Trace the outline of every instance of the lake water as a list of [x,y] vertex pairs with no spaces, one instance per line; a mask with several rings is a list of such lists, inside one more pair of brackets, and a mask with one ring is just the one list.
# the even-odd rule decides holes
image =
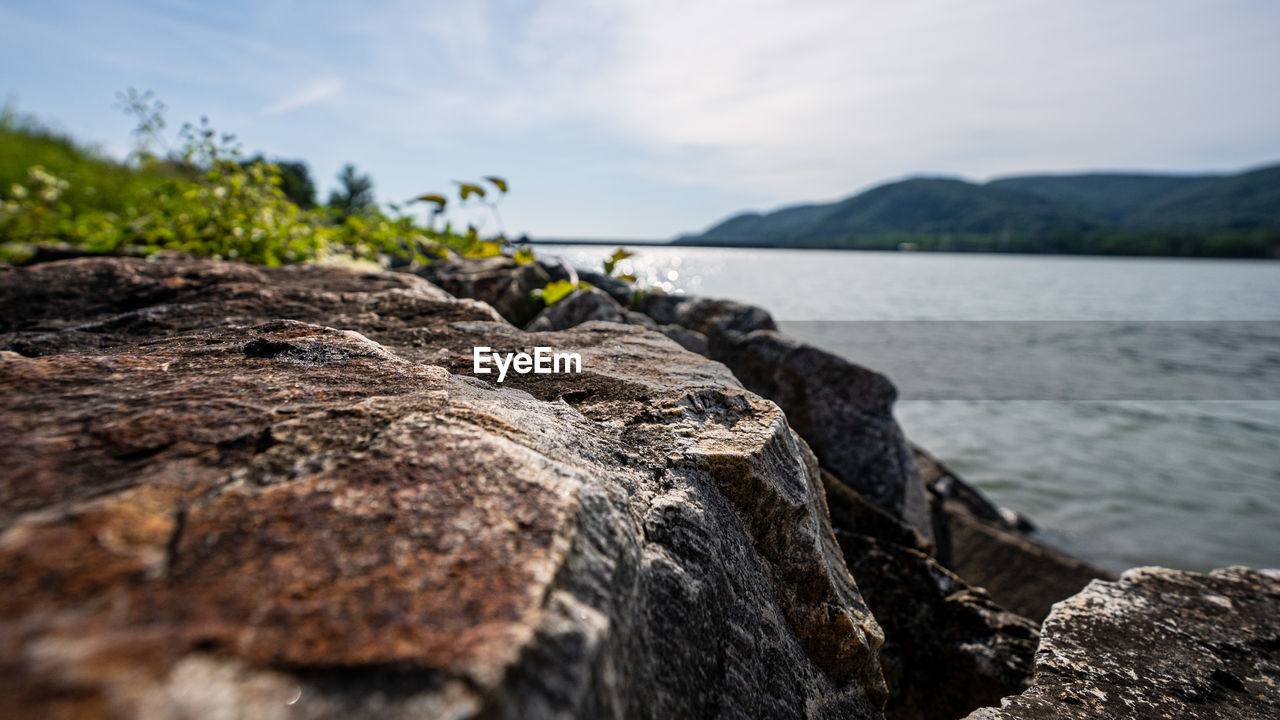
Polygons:
[[[768,308],[785,331],[886,373],[902,390],[896,413],[907,434],[1002,504],[1028,514],[1050,541],[1114,571],[1148,563],[1200,571],[1232,564],[1280,567],[1280,262],[645,247],[622,269],[666,290],[741,300]],[[561,256],[578,267],[597,267],[610,247],[538,246],[540,256]]]

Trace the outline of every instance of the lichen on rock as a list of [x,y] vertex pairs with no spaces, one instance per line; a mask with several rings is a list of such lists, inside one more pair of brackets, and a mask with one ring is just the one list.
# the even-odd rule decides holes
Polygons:
[[1045,623],[1037,656],[1034,685],[1025,693],[1005,699],[1000,708],[985,708],[972,713],[968,720],[1084,719],[1122,717],[1137,720],[1175,718],[1192,720],[1280,718],[1280,663],[1275,655],[1280,646],[1280,572],[1230,568],[1203,574],[1160,568],[1137,568],[1124,573],[1117,582],[1093,581],[1081,593],[1056,604]]

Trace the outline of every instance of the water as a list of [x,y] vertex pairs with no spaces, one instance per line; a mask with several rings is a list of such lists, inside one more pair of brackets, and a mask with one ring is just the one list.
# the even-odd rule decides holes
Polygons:
[[[647,285],[664,285],[670,291],[736,299],[767,307],[786,331],[887,373],[903,391],[896,412],[907,433],[1001,504],[1029,514],[1052,541],[1114,571],[1147,563],[1200,571],[1232,564],[1280,567],[1280,263],[1214,260],[1061,257],[644,247],[621,267]],[[579,267],[597,267],[608,248],[546,245],[539,255],[559,255]]]

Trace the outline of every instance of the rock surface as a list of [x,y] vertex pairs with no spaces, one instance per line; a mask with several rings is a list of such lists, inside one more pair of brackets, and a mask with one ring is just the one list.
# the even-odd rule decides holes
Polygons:
[[934,531],[926,493],[909,444],[893,416],[892,407],[898,393],[887,377],[778,332],[771,315],[760,307],[732,301],[648,293],[639,300],[638,308],[660,323],[680,325],[707,337],[707,356],[726,364],[747,388],[779,404],[798,433],[810,444],[823,466],[855,491],[931,539]]
[[1053,604],[1075,594],[1095,579],[1114,580],[1116,575],[1067,554],[1039,540],[1020,523],[1009,518],[945,465],[916,447],[916,460],[931,495],[936,500],[935,533],[939,548],[938,557],[941,563],[975,585],[981,586],[1003,607],[1039,623],[1048,615]]
[[552,278],[539,263],[518,264],[507,256],[477,259],[457,259],[436,261],[422,269],[419,274],[454,296],[479,300],[490,304],[503,318],[522,328],[544,308],[543,302],[532,295],[533,291],[542,289]]
[[[0,486],[0,687],[16,717],[589,717],[877,717],[886,691],[877,659],[883,636],[844,566],[829,523],[817,463],[776,406],[746,391],[726,369],[644,329],[592,322],[564,332],[529,334],[505,324],[483,303],[455,300],[417,277],[306,267],[269,269],[210,262],[85,259],[0,271],[0,454],[7,462]],[[581,376],[514,376],[501,387],[469,376],[472,343],[507,350],[548,345],[584,356]]]
[[722,359],[746,386],[780,405],[800,435],[808,440],[823,464],[846,484],[932,541],[932,521],[924,486],[914,462],[910,446],[891,412],[897,390],[885,376],[775,331],[759,330],[742,337]]
[[568,329],[589,321],[625,322],[623,309],[610,295],[596,288],[589,288],[575,291],[555,304],[542,310],[525,328],[530,331],[547,331]]
[[972,713],[968,720],[1065,720],[1107,718],[1210,720],[1280,718],[1280,572],[1235,568],[1214,571],[1206,575],[1158,568],[1139,568],[1125,572],[1117,582],[1094,581],[1083,592],[1056,605],[1044,625],[1033,687],[1022,695],[1007,699],[1000,708],[985,708]]
[[881,663],[890,693],[884,714],[891,720],[951,720],[1008,695],[1022,692],[1029,684],[1039,630],[1033,622],[1000,608],[982,589],[971,587],[927,554],[931,546],[920,534],[873,505],[824,471],[831,519],[846,560],[865,600],[883,628],[885,640],[881,653]]

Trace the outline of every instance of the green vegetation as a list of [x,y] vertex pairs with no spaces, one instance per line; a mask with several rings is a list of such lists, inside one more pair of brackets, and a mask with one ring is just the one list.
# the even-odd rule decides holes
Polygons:
[[[164,106],[150,94],[131,90],[118,96],[119,107],[136,119],[135,150],[127,162],[117,162],[6,108],[0,118],[0,262],[22,261],[41,245],[68,246],[89,252],[147,255],[165,250],[272,265],[332,259],[389,263],[393,261],[425,263],[445,255],[486,256],[515,251],[502,235],[483,239],[474,227],[458,233],[447,220],[440,229],[434,226],[446,203],[444,196],[425,227],[394,204],[388,214],[373,202],[372,181],[348,164],[339,177],[342,187],[324,208],[315,206],[315,188],[305,164],[296,161],[268,162],[261,156],[244,159],[233,135],[217,133],[203,118],[199,125],[183,125],[174,150],[165,138]],[[507,181],[494,177],[487,179],[505,194]],[[462,183],[461,199],[465,202],[475,185]],[[518,260],[532,261],[528,250]]]
[[700,235],[679,238],[676,244],[888,250],[906,247],[922,250],[995,252],[1240,257],[1280,257],[1280,165],[1229,176],[1178,176],[1109,174],[1013,177],[981,185],[953,179],[921,178],[886,184],[835,203],[795,206],[764,215],[751,213],[735,216]]

